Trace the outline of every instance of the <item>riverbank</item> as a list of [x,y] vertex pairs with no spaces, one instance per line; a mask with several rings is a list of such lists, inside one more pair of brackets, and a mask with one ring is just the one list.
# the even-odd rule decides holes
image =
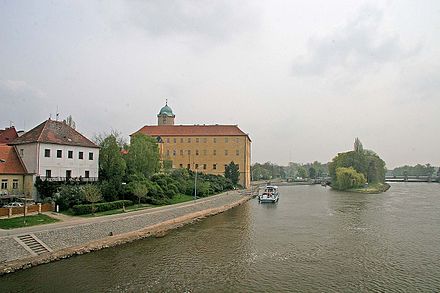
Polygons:
[[378,183],[380,184],[369,185],[368,187],[364,188],[359,188],[347,190],[347,191],[352,192],[366,194],[377,194],[385,192],[391,187],[388,183]]
[[[32,227],[0,231],[0,275],[73,256],[82,254],[152,236],[161,237],[171,230],[192,222],[220,213],[242,204],[250,199],[250,195],[242,195],[240,190],[222,194],[189,202],[134,212],[127,214],[121,214],[105,216],[98,218],[76,219],[71,221]],[[47,252],[39,255],[32,251],[32,247],[27,247],[19,239],[24,236],[29,236],[46,248]]]

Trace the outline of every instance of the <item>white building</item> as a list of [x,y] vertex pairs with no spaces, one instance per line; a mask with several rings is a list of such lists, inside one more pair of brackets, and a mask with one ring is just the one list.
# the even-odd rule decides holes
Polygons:
[[71,180],[96,181],[98,177],[99,147],[80,133],[63,122],[54,121],[49,119],[14,140],[9,144],[15,146],[16,150],[29,173],[33,173],[37,176],[44,180],[60,181]]

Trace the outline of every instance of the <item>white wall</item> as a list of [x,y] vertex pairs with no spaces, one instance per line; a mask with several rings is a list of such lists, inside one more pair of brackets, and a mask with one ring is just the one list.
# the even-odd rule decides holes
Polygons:
[[[46,170],[51,170],[51,177],[66,177],[66,170],[71,170],[71,177],[85,177],[85,171],[89,170],[89,177],[98,177],[99,148],[93,148],[52,144],[45,144],[41,143],[39,149],[39,165],[38,174],[42,176],[46,176]],[[45,157],[45,149],[50,149],[50,158]],[[57,158],[57,150],[62,150],[62,158]],[[73,159],[68,158],[68,151],[73,151]],[[83,159],[79,159],[79,151],[84,153]],[[93,153],[93,160],[89,160],[89,152]]]
[[29,143],[31,144],[16,145],[16,150],[18,154],[21,158],[26,168],[29,173],[38,173],[37,157],[38,151],[38,144],[36,143]]

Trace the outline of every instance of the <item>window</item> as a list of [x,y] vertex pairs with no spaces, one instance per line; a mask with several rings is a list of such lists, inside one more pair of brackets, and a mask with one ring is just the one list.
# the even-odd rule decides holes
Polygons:
[[167,143],[170,143],[170,139],[168,137],[166,140]]
[[173,150],[173,156],[176,156],[176,150]]
[[7,189],[8,187],[8,183],[7,179],[2,179],[1,184],[1,189]]
[[206,164],[203,164],[203,169],[206,170],[207,166]]
[[217,168],[217,164],[213,164],[213,170],[216,170]]
[[180,155],[183,156],[183,150],[180,150]]
[[181,137],[180,142],[183,143],[184,141],[183,137],[182,139]]
[[224,166],[225,171],[228,165],[226,163]]
[[239,156],[239,150],[237,148],[236,153],[236,155]]
[[203,142],[206,143],[207,143],[207,138],[203,138]]
[[85,172],[85,176],[83,177],[88,178],[90,177],[90,173],[87,169]]
[[93,160],[93,152],[89,152],[89,160]]
[[73,151],[69,150],[68,153],[68,158],[71,159],[73,158]]
[[200,165],[196,164],[195,165],[195,169],[198,169],[198,166]]
[[166,156],[169,156],[170,155],[170,151],[168,149],[166,152]]
[[52,177],[51,174],[51,170],[46,170],[46,176],[47,178],[51,178]]
[[173,141],[175,143],[177,143],[177,138],[174,138]]
[[225,150],[224,153],[226,157],[228,154],[228,150]]
[[238,171],[239,169],[239,164],[236,164],[237,168]]
[[191,150],[187,150],[187,154],[190,155],[191,155]]
[[82,160],[83,158],[83,152],[80,151],[78,154],[78,158]]
[[23,157],[24,155],[24,149],[20,149],[20,156]]
[[187,169],[190,169],[190,164],[187,164]]
[[216,143],[217,141],[217,139],[215,138],[213,138],[213,142]]
[[196,150],[196,153],[195,153],[197,157],[199,154],[199,150]]
[[203,150],[203,155],[206,156],[207,154],[207,150]]
[[228,143],[228,137],[225,137],[225,143]]
[[215,157],[216,153],[216,150],[213,150],[213,154]]
[[71,172],[73,171],[69,170],[66,170],[66,178],[71,178]]
[[188,138],[187,141],[189,143],[191,143],[191,138]]
[[50,157],[50,149],[45,149],[44,157]]
[[179,167],[182,168],[183,168],[183,164],[179,164]]
[[196,143],[199,143],[199,138],[196,138]]
[[18,179],[13,179],[13,184],[12,188],[14,189],[18,189]]
[[62,150],[57,150],[57,158],[62,158]]

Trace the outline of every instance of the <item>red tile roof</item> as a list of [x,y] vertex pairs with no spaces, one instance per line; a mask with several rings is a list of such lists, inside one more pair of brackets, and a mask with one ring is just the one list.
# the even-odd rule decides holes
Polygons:
[[142,133],[151,136],[249,136],[241,130],[239,128],[237,125],[172,125],[150,126],[146,125],[139,130],[132,134]]
[[27,173],[26,169],[22,163],[16,152],[14,147],[9,145],[1,144],[0,147],[0,174],[25,174]]
[[40,143],[48,143],[64,145],[80,146],[96,148],[100,148],[97,145],[75,130],[66,124],[67,123],[51,120],[49,119],[14,140],[10,145],[15,145],[22,144],[39,142]]
[[12,142],[16,137],[17,139],[18,135],[14,127],[10,127],[8,128],[3,129],[5,130],[0,130],[0,144],[6,144]]

